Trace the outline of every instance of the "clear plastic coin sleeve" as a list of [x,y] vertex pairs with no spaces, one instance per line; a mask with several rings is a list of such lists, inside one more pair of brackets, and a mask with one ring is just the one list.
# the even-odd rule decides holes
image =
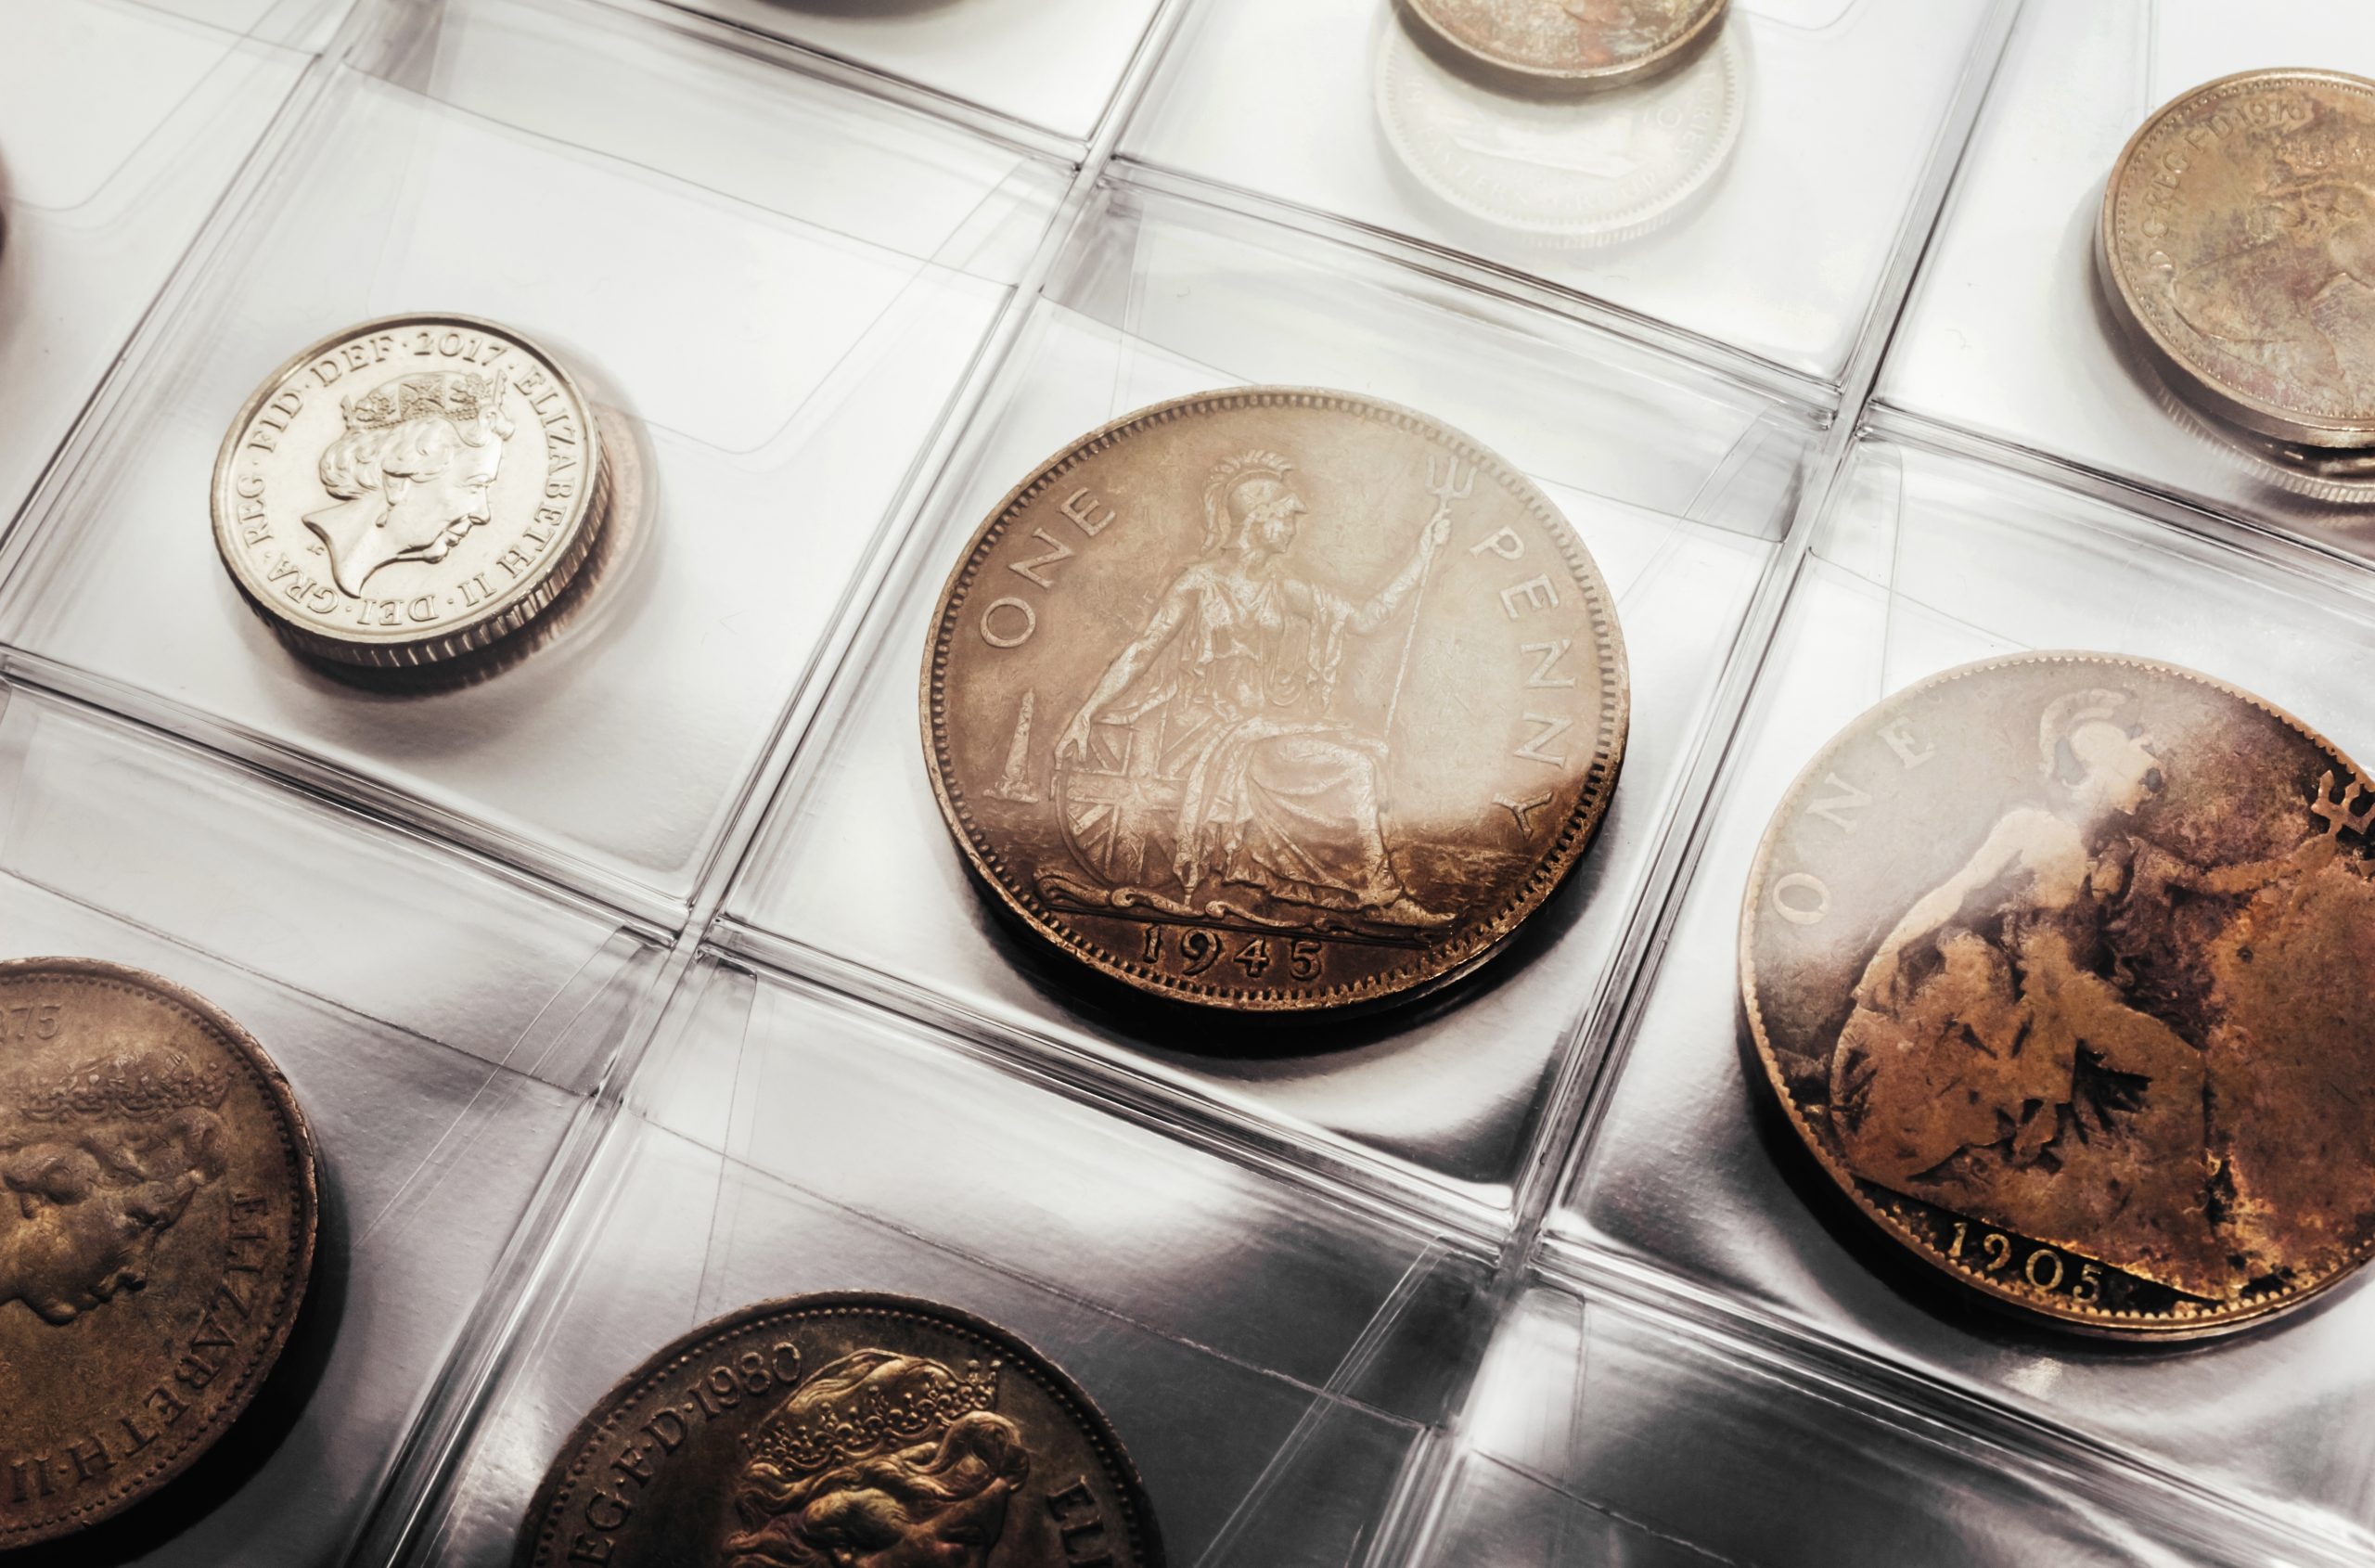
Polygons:
[[2147,115],[2192,86],[2241,71],[2305,65],[2366,74],[2375,71],[2375,16],[2363,8],[2311,3],[2270,4],[2243,12],[2201,0],[2112,0],[2103,5],[2033,6],[2007,57],[1877,391],[1880,403],[1952,434],[1987,439],[2009,463],[2103,475],[2250,526],[2308,540],[2326,549],[2364,558],[2370,547],[2362,521],[2375,481],[2284,463],[2189,405],[2133,351],[2104,303],[2095,251],[2104,188],[2112,162]]
[[[0,956],[88,955],[161,972],[239,1019],[289,1074],[324,1158],[321,1267],[264,1395],[194,1471],[116,1520],[27,1562],[499,1566],[565,1436],[622,1376],[687,1330],[754,1302],[834,1290],[927,1297],[1011,1330],[1088,1392],[1136,1464],[1174,1568],[1681,1568],[1685,1565],[2343,1564],[2375,1553],[2375,1286],[2359,1279],[2236,1336],[2159,1350],[2057,1334],[1964,1303],[1857,1224],[1772,1108],[1740,1016],[1738,917],[1751,856],[1799,765],[1871,703],[1947,666],[2022,649],[2085,648],[2194,666],[2293,712],[2355,756],[2375,753],[2360,671],[2375,612],[2362,500],[2251,453],[2189,413],[2121,350],[2091,259],[2102,177],[2139,119],[2191,83],[2266,63],[2375,67],[2375,26],[2348,0],[2222,6],[2201,0],[1744,0],[1671,72],[1598,94],[1521,96],[1463,70],[1382,0],[5,0],[0,9]],[[1407,405],[1504,456],[1562,511],[1607,579],[1630,661],[1630,744],[1607,818],[1565,886],[1476,974],[1398,1009],[1281,1024],[1135,1006],[1033,948],[970,880],[933,797],[916,707],[926,639],[948,572],[997,500],[1074,438],[1149,403],[1247,382],[1329,388]],[[222,570],[209,518],[214,456],[247,396],[298,349],[362,319],[417,311],[486,316],[533,337],[584,381],[616,463],[614,512],[586,578],[495,663],[417,683],[342,677],[280,643]]]
[[160,974],[212,1001],[247,1029],[288,1077],[319,1146],[322,1200],[316,1266],[295,1332],[253,1407],[194,1467],[138,1508],[49,1551],[50,1562],[304,1565],[339,1561],[362,1531],[370,1503],[443,1390],[448,1360],[480,1337],[483,1287],[532,1263],[564,1191],[591,1151],[597,1086],[638,1028],[666,951],[609,913],[311,798],[302,791],[51,694],[18,688],[0,709],[0,924],[10,957],[89,956]]
[[163,7],[120,0],[14,0],[0,11],[0,515],[13,520],[68,431],[213,208],[296,88],[311,58],[302,45],[329,17],[301,6],[188,5]]

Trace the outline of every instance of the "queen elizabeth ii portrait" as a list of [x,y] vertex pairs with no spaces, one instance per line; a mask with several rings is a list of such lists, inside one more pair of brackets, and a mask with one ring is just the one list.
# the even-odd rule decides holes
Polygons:
[[0,1110],[0,1313],[19,1302],[47,1323],[63,1325],[146,1283],[151,1255],[160,1237],[182,1218],[198,1194],[225,1175],[224,1130],[216,1113],[230,1086],[222,1067],[199,1071],[177,1050],[142,1047],[120,1050],[48,1077],[19,1077]]
[[969,1368],[962,1374],[935,1360],[869,1348],[841,1357],[803,1381],[744,1441],[747,1457],[735,1501],[742,1528],[725,1540],[720,1568],[986,1568],[1006,1527],[1008,1504],[1030,1473],[1032,1460],[1018,1426],[995,1411],[996,1369]]
[[488,519],[488,493],[500,469],[505,443],[516,427],[502,409],[506,378],[439,370],[397,378],[342,404],[343,428],[320,456],[319,478],[334,504],[304,515],[302,521],[326,549],[339,590],[356,598],[379,568],[402,560],[441,561],[464,535]]

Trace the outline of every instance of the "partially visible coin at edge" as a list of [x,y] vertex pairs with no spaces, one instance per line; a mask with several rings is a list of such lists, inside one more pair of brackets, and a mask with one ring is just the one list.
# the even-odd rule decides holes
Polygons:
[[2194,89],[2159,109],[2135,134],[2109,175],[2098,231],[2099,257],[2114,315],[2174,380],[2220,417],[2281,441],[2342,449],[2375,445],[2375,83],[2340,72],[2279,69],[2234,74]]
[[1112,1429],[1089,1399],[1061,1370],[1009,1332],[948,1307],[896,1296],[833,1293],[760,1303],[698,1329],[659,1351],[604,1397],[562,1446],[524,1519],[514,1562],[520,1568],[600,1563],[609,1568],[791,1568],[809,1563],[931,1563],[952,1568],[1162,1568],[1162,1549],[1145,1491]]
[[1722,168],[1737,143],[1748,89],[1744,54],[1728,34],[1673,71],[1583,101],[1505,91],[1446,68],[1398,26],[1382,39],[1378,65],[1377,108],[1390,144],[1412,174],[1444,200],[1473,216],[1542,242],[1575,246],[1612,243],[1641,236],[1669,219]]
[[327,338],[289,360],[256,391],[228,432],[216,465],[212,500],[216,545],[228,572],[252,607],[302,652],[343,662],[400,668],[454,659],[500,641],[542,613],[571,581],[607,520],[610,484],[597,421],[572,378],[550,356],[519,333],[470,317],[430,315],[385,317]]
[[309,1131],[286,1081],[253,1039],[211,1004],[157,976],[97,960],[44,958],[0,963],[0,1549],[57,1538],[111,1516],[157,1491],[221,1438],[250,1403],[288,1342],[307,1288],[318,1227],[317,1162]]
[[1459,52],[1492,68],[1547,82],[1580,86],[1611,84],[1644,76],[1674,62],[1724,20],[1727,0],[1402,0],[1411,13],[1435,35]]
[[1746,1017],[1768,1078],[1799,1137],[1863,1214],[1910,1252],[1992,1301],[2072,1328],[2124,1338],[2176,1338],[2227,1331],[2304,1303],[2359,1268],[2375,1252],[2375,891],[2367,854],[2375,794],[2352,761],[2291,716],[2232,687],[2173,666],[2101,654],[2044,651],[1956,668],[1894,694],[1853,722],[1808,765],[1778,809],[1748,880],[1740,932]]
[[1029,932],[1109,978],[1173,999],[1252,1013],[1378,1004],[1444,983],[1486,959],[1546,900],[1583,854],[1607,809],[1625,747],[1630,684],[1616,613],[1595,565],[1562,516],[1521,473],[1470,439],[1408,409],[1334,392],[1254,386],[1200,394],[1140,410],[1082,438],[1031,474],[988,518],[947,581],[921,675],[921,719],[929,769],[946,822],[977,876]]

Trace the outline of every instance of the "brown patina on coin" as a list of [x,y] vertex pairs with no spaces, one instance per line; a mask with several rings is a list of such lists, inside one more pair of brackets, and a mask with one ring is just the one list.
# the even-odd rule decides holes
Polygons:
[[149,1496],[211,1447],[247,1407],[288,1341],[308,1283],[318,1223],[316,1162],[309,1133],[287,1083],[254,1040],[210,1004],[155,975],[90,959],[32,958],[0,964],[0,1549],[67,1536]]
[[1114,1432],[1086,1395],[1061,1371],[1010,1333],[954,1309],[892,1295],[819,1294],[758,1304],[696,1330],[661,1350],[610,1393],[564,1444],[527,1514],[514,1560],[519,1568],[794,1568],[825,1563],[934,1564],[939,1568],[1162,1568],[1163,1553],[1145,1493]]
[[2158,109],[2131,138],[2108,180],[2099,227],[2099,257],[2115,315],[2173,381],[2220,417],[2280,441],[2321,447],[2375,447],[2375,82],[2330,71],[2279,70],[2240,73],[2200,86]]
[[1411,13],[1434,35],[1463,55],[1488,67],[1547,84],[1584,87],[1630,81],[1672,66],[1723,21],[1728,0],[1403,0]]
[[344,663],[399,668],[460,659],[520,632],[556,600],[576,574],[609,517],[610,482],[596,417],[566,369],[521,335],[483,320],[452,315],[404,315],[365,323],[317,342],[283,365],[255,392],[228,431],[215,467],[212,508],[218,553],[249,604],[300,652]]
[[921,681],[925,751],[944,815],[976,874],[1031,932],[1106,976],[1168,997],[1252,1012],[1377,1004],[1469,970],[1507,940],[1572,868],[1603,816],[1624,750],[1629,683],[1616,616],[1596,567],[1562,517],[1527,478],[1470,440],[1408,410],[1334,392],[1254,387],[1201,394],[1138,411],[1084,438],[1045,464],[993,511],[945,585]]
[[2217,681],[2182,669],[2108,655],[2050,651],[1993,660],[1950,671],[1890,697],[1837,736],[1792,785],[1761,846],[1743,903],[1740,959],[1747,1017],[1768,1077],[1799,1136],[1861,1210],[1905,1247],[1998,1303],[2103,1334],[2152,1339],[2221,1332],[2298,1305],[2363,1264],[2375,1245],[2375,890],[2366,855],[2375,798],[2352,761],[2287,714]]

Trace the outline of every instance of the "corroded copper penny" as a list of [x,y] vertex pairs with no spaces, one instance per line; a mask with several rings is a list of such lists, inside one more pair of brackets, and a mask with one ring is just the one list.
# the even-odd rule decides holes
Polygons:
[[550,606],[579,571],[610,513],[610,481],[596,418],[567,370],[527,339],[494,324],[456,315],[404,315],[365,323],[315,343],[282,366],[255,392],[229,430],[213,474],[212,512],[217,548],[234,581],[257,612],[300,651],[340,662],[388,667],[424,665],[469,654],[520,631]]
[[1408,410],[1337,392],[1248,387],[1159,404],[1091,433],[1045,464],[995,508],[944,588],[922,676],[924,746],[944,815],[975,872],[1030,932],[1110,978],[1170,997],[1252,1011],[1376,1003],[1443,982],[1478,964],[1510,935],[1574,865],[1604,813],[1624,750],[1629,683],[1616,617],[1596,567],[1561,516],[1524,476],[1467,438]]
[[1723,21],[1727,0],[1405,0],[1411,13],[1434,34],[1463,54],[1494,68],[1538,79],[1581,85],[1610,84],[1649,74],[1674,62]]
[[1058,1369],[1010,1333],[953,1309],[895,1296],[828,1293],[759,1304],[700,1328],[661,1350],[604,1398],[563,1446],[525,1518],[514,1561],[521,1568],[801,1568],[819,1564],[930,1564],[939,1568],[1162,1568],[1162,1549],[1143,1488],[1111,1428],[1085,1394]]
[[2247,72],[2205,84],[2161,108],[2134,135],[2111,174],[2100,215],[2098,248],[2114,314],[2174,381],[2221,417],[2279,440],[2326,447],[2375,446],[2375,83],[2331,71],[2280,70]]
[[317,1228],[316,1156],[289,1086],[254,1040],[206,1001],[156,976],[93,959],[33,958],[0,964],[0,1549],[54,1538],[109,1517],[157,1490],[211,1446],[248,1406],[288,1340],[308,1283]]
[[1988,661],[1945,673],[1886,699],[1831,741],[1789,791],[1759,852],[1742,908],[1741,969],[1747,1016],[1768,1076],[1800,1137],[1860,1209],[1904,1246],[1999,1303],[2105,1334],[2156,1338],[2220,1332],[2297,1305],[2359,1266],[2375,1248],[2375,898],[2367,855],[2375,796],[2352,762],[2286,713],[2214,679],[2173,667],[2099,654],[2048,652]]

